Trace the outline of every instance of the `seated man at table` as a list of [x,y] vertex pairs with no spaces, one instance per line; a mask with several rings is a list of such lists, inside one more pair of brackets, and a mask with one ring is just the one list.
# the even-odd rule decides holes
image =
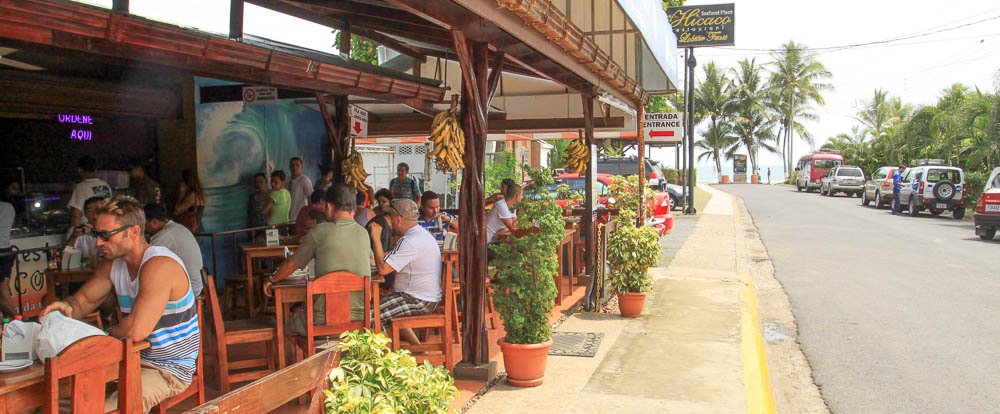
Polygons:
[[425,191],[421,197],[420,210],[421,214],[418,220],[418,224],[427,230],[439,241],[443,241],[445,233],[451,229],[458,230],[458,220],[452,215],[446,212],[441,211],[440,204],[440,199],[437,193],[430,191]]
[[[362,276],[369,276],[371,272],[370,262],[371,254],[366,230],[354,221],[353,216],[356,209],[354,190],[342,183],[335,183],[325,193],[327,217],[333,220],[319,224],[309,231],[292,256],[282,262],[274,274],[264,283],[264,291],[270,296],[272,284],[288,277],[297,269],[303,268],[315,259],[314,272],[317,277],[336,271],[346,271]],[[293,313],[285,328],[286,335],[304,336],[306,332],[306,314],[301,310]],[[363,316],[363,294],[351,294],[351,320],[360,320]],[[319,325],[325,324],[325,301],[320,297],[314,302],[313,312],[314,324]]]
[[516,227],[516,215],[511,210],[522,198],[522,188],[517,185],[512,185],[507,187],[504,199],[497,201],[487,215],[486,220],[487,242],[494,242],[497,235],[505,236],[511,233]]
[[202,253],[199,244],[188,228],[168,218],[164,207],[159,204],[150,203],[144,206],[144,211],[146,218],[145,231],[150,236],[149,245],[166,247],[183,261],[195,296],[200,295],[203,287],[201,272],[203,265]]
[[[81,289],[65,300],[52,303],[43,310],[42,315],[57,311],[74,318],[79,319],[94,311],[107,296],[116,294],[123,317],[120,324],[108,330],[111,336],[149,342],[149,348],[140,352],[143,407],[146,412],[164,400],[185,390],[191,383],[199,350],[200,334],[194,296],[182,260],[166,248],[147,244],[143,234],[145,220],[143,208],[135,199],[127,196],[120,196],[101,204],[94,227],[98,247],[107,260],[101,262]],[[106,399],[106,411],[117,406],[116,394]]]
[[[84,215],[87,219],[87,223],[81,224],[74,229],[72,235],[65,242],[65,246],[72,246],[81,252],[82,257],[93,258],[98,257],[98,250],[96,244],[96,240],[93,234],[93,223],[96,221],[99,202],[106,199],[100,196],[96,196],[87,199],[84,203]],[[92,267],[97,263],[91,263]]]
[[[383,330],[389,332],[392,318],[413,315],[429,314],[435,311],[442,298],[441,271],[441,253],[434,237],[425,229],[417,224],[419,213],[416,203],[408,199],[394,199],[387,210],[392,231],[401,238],[384,258],[376,256],[375,261],[379,274],[386,275],[395,272],[393,291],[380,302],[381,321]],[[411,344],[420,344],[415,334],[409,329],[401,331],[402,338]]]

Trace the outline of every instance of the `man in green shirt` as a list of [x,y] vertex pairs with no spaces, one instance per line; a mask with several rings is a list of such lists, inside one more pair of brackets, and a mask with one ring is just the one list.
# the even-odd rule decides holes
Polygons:
[[[314,270],[317,277],[335,271],[347,271],[362,276],[371,276],[371,251],[368,232],[353,220],[353,216],[356,209],[355,192],[349,187],[341,183],[336,183],[325,192],[326,210],[329,221],[319,224],[310,230],[296,250],[295,254],[283,262],[264,285],[264,291],[270,296],[272,284],[288,277],[297,269],[303,268],[315,259]],[[306,332],[305,327],[306,317],[303,311],[294,312],[285,328],[288,335],[303,336]],[[363,295],[358,292],[351,295],[351,320],[361,320],[363,311]],[[325,323],[325,301],[320,296],[314,303],[313,311],[314,323],[320,325]]]
[[272,189],[269,195],[270,200],[265,205],[263,211],[269,215],[267,225],[276,225],[285,223],[290,220],[291,196],[289,191],[285,188],[286,176],[282,170],[276,170],[271,175],[271,183]]

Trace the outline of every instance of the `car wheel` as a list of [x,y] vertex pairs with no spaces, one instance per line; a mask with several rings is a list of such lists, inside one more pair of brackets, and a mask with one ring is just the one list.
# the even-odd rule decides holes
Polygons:
[[953,217],[960,220],[964,218],[965,214],[965,209],[962,205],[953,211]]
[[937,216],[943,213],[943,210],[939,209],[931,209],[930,211],[932,215]]
[[982,240],[993,240],[996,235],[996,229],[993,229],[989,230],[984,231],[984,233],[979,236]]
[[867,196],[867,192],[863,191],[861,193],[861,204],[866,207],[870,205],[871,200],[869,200]]
[[879,191],[876,191],[874,198],[875,208],[878,209],[882,209],[884,206],[881,195]]
[[798,182],[796,182],[796,188],[798,192],[802,192],[803,191],[803,187],[798,184]]
[[671,210],[680,208],[680,205],[676,197],[677,196],[670,195]]
[[919,213],[919,208],[915,202],[915,200],[911,197],[908,202],[908,209],[909,215],[913,217],[917,217]]

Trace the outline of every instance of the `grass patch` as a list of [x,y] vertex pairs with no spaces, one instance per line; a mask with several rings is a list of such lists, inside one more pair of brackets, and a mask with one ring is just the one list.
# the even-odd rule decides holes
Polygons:
[[703,212],[712,196],[710,193],[698,187],[695,187],[694,192],[694,203],[695,207],[698,212]]

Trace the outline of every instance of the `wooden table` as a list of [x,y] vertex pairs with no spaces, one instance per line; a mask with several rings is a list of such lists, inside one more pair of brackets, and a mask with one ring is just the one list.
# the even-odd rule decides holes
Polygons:
[[[44,364],[36,360],[33,365],[23,370],[6,373],[0,373],[0,414],[28,413],[43,406],[46,395],[44,382],[45,378]],[[110,366],[105,375],[105,382],[117,379],[119,374],[119,368]],[[149,347],[148,342],[140,342],[133,345],[133,352],[138,352]],[[60,390],[72,391],[72,387],[64,386],[60,384]]]
[[256,244],[254,245],[247,245],[243,247],[244,250],[247,280],[246,281],[247,285],[246,289],[248,310],[251,318],[257,317],[257,310],[254,305],[254,296],[255,291],[254,286],[253,259],[273,258],[277,257],[284,258],[284,252],[287,247],[293,254],[298,245],[290,245],[264,246]]
[[[286,315],[290,316],[290,307],[297,303],[306,303],[306,286],[308,282],[307,278],[283,279],[272,285],[273,293],[274,291],[277,337],[276,351],[278,358],[278,369],[285,368],[285,335],[284,328]],[[379,284],[385,280],[380,276],[371,277],[371,286],[373,306],[379,306]],[[374,322],[376,333],[381,331],[381,320],[377,318]]]
[[79,283],[86,282],[93,275],[93,268],[84,268],[68,270],[49,270],[45,271],[46,287],[46,292],[45,297],[48,305],[57,300],[56,293],[56,285],[62,285],[62,290],[61,297],[64,298],[70,296],[68,283]]

